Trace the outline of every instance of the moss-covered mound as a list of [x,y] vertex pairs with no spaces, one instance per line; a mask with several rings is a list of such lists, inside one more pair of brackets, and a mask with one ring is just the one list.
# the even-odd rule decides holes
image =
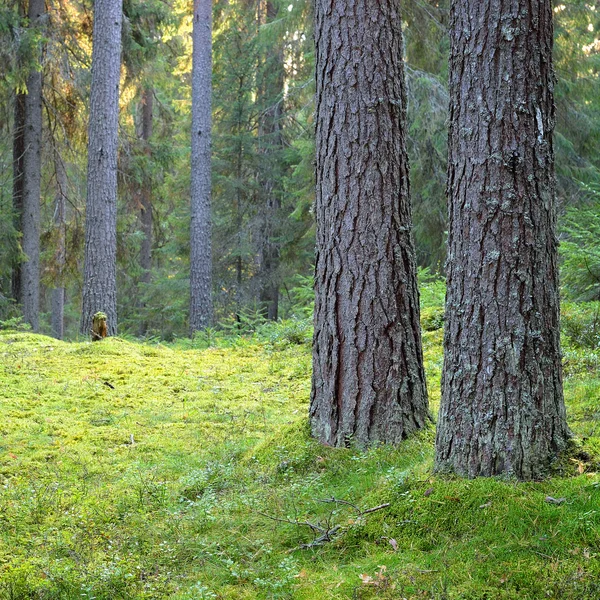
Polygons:
[[[296,598],[310,600],[333,598],[593,599],[600,596],[600,380],[591,366],[598,363],[597,350],[567,345],[567,396],[571,425],[579,440],[556,467],[556,476],[547,482],[523,484],[498,480],[459,481],[432,477],[433,428],[397,448],[335,449],[322,447],[309,438],[306,419],[310,386],[310,349],[306,341],[277,343],[277,332],[262,342],[241,339],[225,348],[192,349],[133,343],[114,338],[95,343],[68,344],[33,334],[4,331],[0,339],[0,599],[106,599]],[[424,333],[424,344],[433,409],[437,406],[441,357],[441,329]]]

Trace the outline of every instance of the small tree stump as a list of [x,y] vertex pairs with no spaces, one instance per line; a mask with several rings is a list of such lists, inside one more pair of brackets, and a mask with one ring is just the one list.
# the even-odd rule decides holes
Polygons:
[[107,336],[107,315],[103,312],[96,312],[93,317],[93,323],[91,333],[92,337],[92,341],[99,341]]

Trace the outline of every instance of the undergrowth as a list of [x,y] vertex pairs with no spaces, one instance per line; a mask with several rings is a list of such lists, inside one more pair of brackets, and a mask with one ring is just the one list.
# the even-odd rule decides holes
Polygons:
[[[15,599],[258,599],[262,598],[327,599],[587,599],[600,598],[600,382],[597,369],[599,349],[578,339],[576,322],[563,330],[569,422],[577,440],[550,480],[523,484],[501,479],[460,480],[435,477],[431,474],[434,432],[431,427],[395,449],[382,446],[369,450],[324,448],[311,439],[306,425],[310,388],[310,326],[302,319],[228,335],[211,330],[191,341],[141,344],[114,338],[97,343],[65,343],[24,331],[0,331],[0,598]],[[424,333],[424,349],[433,412],[438,411],[442,326],[433,322]],[[592,323],[589,311],[573,307],[573,320]],[[318,544],[324,530],[330,539]]]

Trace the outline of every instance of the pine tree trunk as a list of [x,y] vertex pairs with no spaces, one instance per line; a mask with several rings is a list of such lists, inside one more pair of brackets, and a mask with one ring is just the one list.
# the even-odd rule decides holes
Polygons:
[[[279,244],[277,240],[277,227],[281,204],[281,193],[280,189],[282,176],[280,164],[283,145],[281,123],[283,116],[284,66],[283,47],[270,47],[262,65],[261,90],[261,111],[259,123],[259,146],[260,164],[259,182],[261,190],[261,210],[259,238],[260,256],[259,287],[259,302],[264,315],[268,320],[278,320],[279,282]],[[272,23],[278,18],[278,7],[273,1],[267,1],[262,11],[266,23]]]
[[[22,247],[26,257],[21,266],[20,301],[22,305],[24,320],[31,325],[33,331],[39,331],[39,321],[40,275],[39,271],[40,259],[40,213],[41,179],[42,121],[42,71],[34,71],[27,78],[27,94],[25,98],[25,117],[23,137],[24,146],[23,163],[23,174]],[[29,0],[28,16],[30,27],[39,27],[45,11],[45,0]]]
[[88,137],[87,203],[86,208],[84,276],[80,330],[82,334],[90,334],[94,315],[100,311],[106,314],[108,335],[116,335],[117,326],[116,275],[117,164],[118,140],[119,91],[121,55],[122,0],[96,0],[94,7],[94,20],[90,109]]
[[552,48],[552,6],[550,0],[532,3],[524,0],[453,0],[451,16],[450,117],[448,191],[450,220],[442,402],[438,420],[436,469],[470,477],[506,474],[526,480],[541,477],[568,439],[563,398],[559,333],[559,308],[553,140],[554,122]]
[[[15,98],[14,113],[13,144],[13,202],[14,224],[15,229],[18,233],[22,231],[23,195],[23,159],[25,151],[24,137],[25,119],[25,94],[16,94]],[[20,301],[21,295],[21,265],[19,253],[15,253],[12,270],[11,287],[12,296],[16,301]]]
[[192,106],[191,175],[191,224],[190,247],[190,286],[191,292],[190,315],[190,329],[192,334],[209,326],[212,322],[213,307],[212,302],[211,214],[211,132],[212,118],[211,114],[212,78],[212,0],[194,0],[193,35]]
[[313,351],[313,375],[310,416],[313,435],[326,444],[340,446],[353,441],[362,446],[375,442],[397,443],[428,422],[429,416],[423,363],[414,246],[412,238],[406,145],[405,96],[401,25],[398,0],[360,0],[335,2],[316,0],[316,172],[317,176],[316,195],[317,249],[315,283],[315,329]]
[[[149,285],[151,282],[152,254],[152,239],[153,219],[151,178],[149,173],[144,173],[143,180],[140,192],[140,223],[143,236],[140,251],[140,266],[142,270],[142,274],[140,280],[142,284]],[[151,154],[149,142],[152,135],[153,117],[153,103],[154,91],[151,87],[143,90],[141,105],[142,111],[142,119],[140,137],[144,146],[144,151],[149,158]],[[145,335],[147,328],[146,320],[142,320],[140,327],[140,335]]]
[[56,254],[57,280],[58,286],[52,289],[51,300],[51,324],[52,334],[55,338],[63,340],[64,335],[64,313],[65,295],[64,280],[63,280],[66,261],[66,200],[67,180],[65,168],[62,158],[55,149],[54,157],[57,189],[55,199],[54,224],[58,234],[56,241]]

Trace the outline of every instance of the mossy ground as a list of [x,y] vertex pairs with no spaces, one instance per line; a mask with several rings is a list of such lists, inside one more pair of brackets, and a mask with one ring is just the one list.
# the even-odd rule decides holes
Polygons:
[[[579,438],[571,453],[557,465],[555,476],[547,481],[525,484],[495,479],[468,481],[432,477],[433,428],[420,434],[396,449],[382,447],[369,450],[323,448],[309,438],[306,422],[310,384],[310,347],[285,327],[261,339],[238,338],[224,347],[203,349],[135,343],[113,338],[97,343],[65,343],[23,332],[0,332],[0,598],[17,599],[114,599],[293,598],[309,600],[357,598],[514,599],[600,599],[600,387],[597,350],[579,347],[566,337],[566,391],[571,427]],[[441,363],[441,330],[432,322],[424,342],[433,412],[437,409]],[[321,546],[300,549],[320,535],[295,520],[339,528],[333,540]],[[360,517],[354,507],[323,501],[333,498],[350,502],[364,510],[389,502],[389,507]],[[547,503],[547,496],[565,501]]]

